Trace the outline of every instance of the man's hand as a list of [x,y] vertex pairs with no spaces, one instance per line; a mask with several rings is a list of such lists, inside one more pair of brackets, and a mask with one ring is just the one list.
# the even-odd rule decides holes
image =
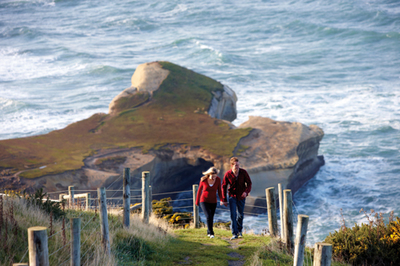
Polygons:
[[247,193],[245,192],[243,192],[242,197],[242,198],[246,198],[247,197]]
[[222,206],[222,205],[226,207],[228,206],[228,203],[226,202],[220,201],[220,205]]

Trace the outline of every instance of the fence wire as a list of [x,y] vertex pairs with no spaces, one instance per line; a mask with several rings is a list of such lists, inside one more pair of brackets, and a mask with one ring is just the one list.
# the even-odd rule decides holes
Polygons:
[[[108,204],[113,204],[117,208],[122,206],[123,197],[113,197],[118,193],[123,193],[123,185],[121,185],[120,189],[106,189],[106,192],[112,193],[112,196],[107,198]],[[297,233],[296,227],[297,227],[299,211],[293,200],[292,202],[293,234],[294,232],[294,237]],[[152,194],[152,196],[157,196],[193,192],[192,190],[184,190],[182,191],[175,191]],[[186,201],[192,201],[193,197],[191,196],[187,198],[179,198],[182,194],[177,199],[169,200],[170,203],[177,204]],[[100,226],[99,223],[89,234],[82,244],[83,246],[87,242]],[[304,261],[308,266],[312,261],[310,253],[305,251],[304,257]],[[269,208],[265,206],[259,205],[246,204],[246,207],[257,208],[264,210]],[[215,209],[223,213],[229,213],[231,209],[222,206]],[[71,241],[70,241],[50,254],[49,257],[52,256],[67,246],[71,244]],[[252,211],[243,213],[247,215],[254,216],[266,215]],[[171,206],[175,209],[193,209],[193,206]],[[140,194],[135,196],[131,196],[131,202],[141,200],[142,196]],[[109,188],[114,185],[117,181],[121,179],[122,175],[118,175],[115,179],[108,187]],[[96,243],[96,240],[81,257],[82,261],[86,255]],[[97,198],[89,198],[90,208],[96,203]],[[58,234],[64,230],[68,230],[70,224],[65,228],[49,236],[49,239]],[[93,220],[91,217],[84,225],[81,230],[83,231]],[[93,192],[98,190],[75,190],[75,192]],[[265,197],[259,197],[247,196],[249,198],[265,200]],[[27,249],[22,257],[20,262],[22,262],[29,250]],[[279,216],[281,216],[280,209],[278,206],[277,211],[279,215],[277,217],[279,223]],[[58,192],[51,192],[51,194],[61,194],[66,191],[60,191]],[[141,191],[141,189],[131,189],[130,192]],[[90,260],[94,255],[93,253],[90,257],[86,258],[86,261]],[[70,260],[69,258],[60,265],[64,264]],[[95,205],[96,210],[99,206]],[[80,218],[82,216],[81,212]]]

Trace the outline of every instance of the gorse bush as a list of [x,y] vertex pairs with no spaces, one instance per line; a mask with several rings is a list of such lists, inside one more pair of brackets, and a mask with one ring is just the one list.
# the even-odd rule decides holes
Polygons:
[[170,204],[171,198],[166,198],[159,200],[160,201],[154,200],[152,202],[152,208],[153,212],[158,218],[162,218],[168,221],[170,225],[181,227],[180,226],[187,228],[192,220],[193,220],[193,215],[189,212],[185,212],[173,213],[173,208]]
[[65,216],[65,212],[63,210],[63,204],[65,204],[65,199],[61,202],[55,202],[50,200],[48,194],[44,193],[42,188],[37,190],[34,194],[31,194],[27,195],[24,193],[23,197],[25,198],[28,207],[32,205],[36,206],[43,210],[48,214],[52,214],[55,219],[58,219],[64,216]]
[[171,206],[170,205],[171,198],[169,197],[159,200],[160,201],[154,200],[152,202],[152,209],[154,214],[159,218],[164,217],[162,216],[168,215],[173,213],[173,207]]
[[400,265],[400,221],[399,217],[396,217],[396,221],[393,220],[393,211],[389,218],[389,222],[385,224],[382,213],[377,213],[372,210],[370,214],[364,212],[368,220],[368,224],[355,225],[353,228],[347,228],[344,223],[339,230],[329,234],[329,235],[324,241],[333,245],[333,258],[338,261],[347,262],[353,265]]

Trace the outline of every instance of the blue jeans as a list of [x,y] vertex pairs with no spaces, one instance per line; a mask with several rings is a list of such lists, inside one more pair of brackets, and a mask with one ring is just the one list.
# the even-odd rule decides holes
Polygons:
[[241,200],[237,200],[236,198],[230,197],[229,198],[229,202],[231,219],[231,223],[232,235],[237,235],[242,232],[243,226],[243,221],[244,213],[243,215],[245,203],[245,199]]

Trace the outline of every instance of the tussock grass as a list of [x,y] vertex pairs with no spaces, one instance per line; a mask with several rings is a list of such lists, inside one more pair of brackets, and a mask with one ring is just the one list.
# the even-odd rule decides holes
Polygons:
[[[63,220],[56,220],[52,223],[54,234],[48,237],[50,265],[68,265],[70,256],[69,244],[70,238],[70,218],[81,217],[81,265],[93,266],[98,265],[114,266],[119,265],[174,265],[178,264],[191,265],[228,265],[228,261],[243,261],[245,265],[293,265],[293,258],[284,252],[279,242],[267,236],[257,235],[247,231],[242,239],[230,240],[231,232],[223,228],[215,227],[215,238],[211,239],[207,236],[206,228],[175,229],[163,219],[158,219],[154,216],[150,217],[148,225],[142,222],[140,215],[132,214],[129,228],[123,228],[121,215],[116,215],[117,211],[110,210],[108,217],[110,236],[111,256],[107,255],[102,246],[101,242],[99,213],[93,211],[67,210],[67,218],[65,222],[65,230],[63,230]],[[34,206],[28,206],[23,199],[15,198],[5,198],[3,202],[3,221],[1,225],[0,242],[0,266],[13,265],[11,263],[28,262],[27,228],[34,226],[50,226],[50,215]],[[11,205],[13,210],[12,219],[10,212]],[[310,249],[307,256],[311,258]],[[309,263],[304,265],[311,265],[311,259]],[[5,226],[7,221],[7,233]]]

